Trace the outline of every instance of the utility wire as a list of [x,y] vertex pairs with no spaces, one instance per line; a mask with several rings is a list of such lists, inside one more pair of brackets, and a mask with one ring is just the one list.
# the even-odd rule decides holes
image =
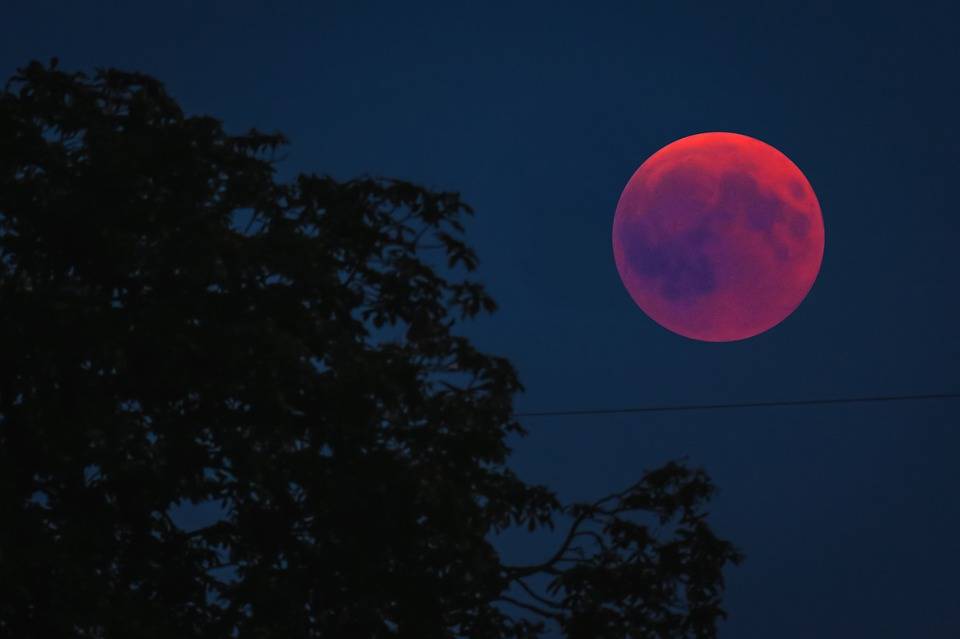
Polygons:
[[910,395],[887,395],[867,397],[857,397],[822,399],[748,402],[732,403],[655,405],[614,409],[599,409],[526,412],[513,414],[514,418],[527,417],[572,416],[684,411],[771,407],[840,404],[930,400],[941,399],[960,399],[960,393],[942,393],[940,394]]

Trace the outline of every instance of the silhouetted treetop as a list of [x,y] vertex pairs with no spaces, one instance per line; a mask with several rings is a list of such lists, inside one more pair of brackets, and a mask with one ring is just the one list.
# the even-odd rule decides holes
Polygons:
[[[508,467],[507,435],[525,432],[511,414],[521,385],[510,361],[481,352],[457,331],[458,324],[497,307],[472,274],[478,259],[464,239],[463,217],[472,211],[458,196],[391,179],[338,180],[308,173],[282,184],[275,179],[275,152],[287,142],[281,134],[228,135],[216,118],[187,116],[154,77],[105,68],[89,76],[34,62],[19,70],[0,94],[0,551],[0,635],[15,637],[245,637],[527,638],[542,636],[553,626],[569,637],[715,637],[725,566],[740,556],[709,529],[703,509],[715,490],[706,474],[674,462],[642,476],[633,487],[595,502],[564,506],[550,489],[522,481]],[[492,543],[493,534],[517,526],[534,530],[561,524],[554,546],[524,565],[506,565]],[[178,507],[217,503],[224,514],[206,527],[186,529],[176,520]]]

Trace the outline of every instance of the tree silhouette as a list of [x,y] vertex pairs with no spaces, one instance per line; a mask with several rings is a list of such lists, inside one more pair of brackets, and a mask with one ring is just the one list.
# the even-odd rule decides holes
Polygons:
[[[705,473],[671,462],[621,492],[588,504],[562,505],[546,487],[526,484],[507,468],[507,435],[524,433],[510,413],[521,384],[509,361],[480,352],[454,330],[458,323],[496,308],[480,284],[468,278],[478,259],[463,239],[462,216],[471,212],[457,195],[384,178],[343,181],[304,173],[287,185],[275,181],[273,153],[287,142],[280,134],[227,135],[214,117],[187,117],[158,81],[144,74],[99,69],[94,76],[59,71],[55,60],[22,67],[0,93],[0,428],[0,636],[28,638],[350,637],[471,638],[539,637],[557,627],[567,637],[715,637],[725,565],[740,559],[733,547],[713,534],[703,512],[714,488]],[[558,547],[524,565],[504,565],[490,538],[509,527],[551,528],[557,524]],[[179,505],[219,502],[223,519],[201,529],[184,530],[175,521]]]

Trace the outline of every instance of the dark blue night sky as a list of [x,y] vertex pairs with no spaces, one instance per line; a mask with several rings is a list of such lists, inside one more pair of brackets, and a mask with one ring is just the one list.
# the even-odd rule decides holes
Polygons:
[[[482,347],[513,360],[527,389],[515,408],[530,411],[960,391],[958,200],[960,149],[959,13],[950,3],[631,3],[292,2],[253,0],[80,3],[15,0],[3,5],[0,74],[4,80],[30,60],[58,56],[65,71],[109,66],[156,75],[189,113],[221,117],[229,131],[280,130],[291,139],[281,177],[304,171],[349,178],[363,174],[393,176],[460,193],[478,212],[467,231],[481,258],[479,275],[502,308],[468,329]],[[529,437],[515,442],[514,468],[527,480],[547,484],[565,499],[588,499],[625,487],[644,470],[680,456],[708,471],[722,490],[711,511],[717,529],[748,555],[745,564],[729,571],[725,639],[960,637],[960,499],[960,400],[526,419]],[[826,249],[819,279],[798,311],[769,332],[743,342],[707,343],[684,339],[656,325],[635,306],[617,276],[610,238],[615,205],[624,186],[643,159],[676,138],[704,131],[732,131],[759,138],[783,151],[802,169],[818,195],[826,226]],[[512,534],[501,542],[506,559],[549,553],[548,539]]]

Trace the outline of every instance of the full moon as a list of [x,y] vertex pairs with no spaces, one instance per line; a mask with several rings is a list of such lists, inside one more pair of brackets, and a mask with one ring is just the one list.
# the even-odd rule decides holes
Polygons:
[[746,339],[773,328],[793,312],[808,294],[819,272],[824,250],[824,228],[820,206],[811,185],[798,167],[780,151],[757,139],[736,133],[712,132],[684,137],[658,150],[637,169],[624,189],[617,204],[613,226],[613,251],[617,270],[632,299],[653,321],[680,335],[701,341],[724,342]]

